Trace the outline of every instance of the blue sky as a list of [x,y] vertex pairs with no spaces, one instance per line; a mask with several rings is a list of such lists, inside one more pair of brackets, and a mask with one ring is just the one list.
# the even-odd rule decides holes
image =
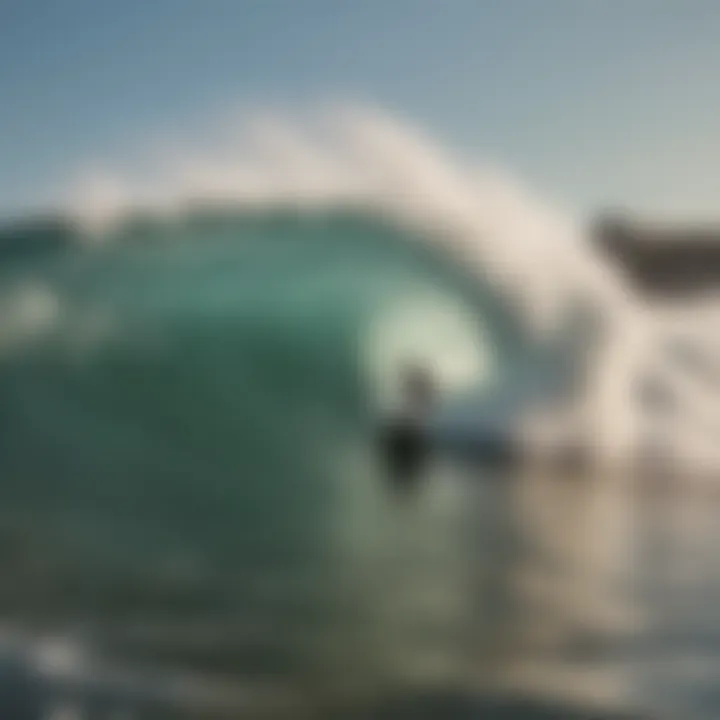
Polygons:
[[506,165],[544,193],[580,212],[589,213],[600,207],[623,205],[641,213],[720,218],[720,2],[713,0],[122,0],[0,0],[0,214],[42,204],[85,163],[122,157],[160,133],[188,134],[238,104],[250,107],[306,105],[338,98],[375,103],[418,122],[443,142],[472,157]]

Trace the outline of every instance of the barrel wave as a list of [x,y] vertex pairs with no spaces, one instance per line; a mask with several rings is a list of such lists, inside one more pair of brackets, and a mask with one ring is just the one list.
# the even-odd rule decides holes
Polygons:
[[[524,451],[517,453],[526,469],[499,477],[433,455],[419,483],[391,483],[379,456],[378,423],[400,403],[402,371],[410,363],[428,368],[439,386],[440,412],[432,412],[429,436],[457,456],[516,427],[517,407],[558,411],[561,441],[566,426],[593,448],[622,449],[633,437],[630,386],[653,347],[655,329],[575,226],[515,182],[451,156],[428,138],[382,114],[351,111],[332,121],[329,135],[297,132],[294,125],[266,123],[218,155],[187,155],[154,172],[93,174],[58,219],[33,219],[0,231],[0,620],[0,687],[0,716],[20,693],[36,708],[24,716],[127,717],[376,717],[377,703],[396,717],[416,717],[415,700],[438,718],[456,715],[466,689],[482,715],[579,717],[598,704],[635,706],[626,691],[626,562],[638,544],[618,526],[615,483],[565,483]],[[497,705],[496,692],[542,698],[540,705]],[[549,702],[579,701],[580,711],[553,711]],[[597,557],[597,537],[610,538],[607,557]]]
[[356,428],[393,395],[393,383],[403,363],[418,360],[432,367],[448,390],[491,380],[500,358],[520,337],[512,317],[486,287],[388,223],[356,214],[279,212],[185,219],[183,224],[126,225],[105,248],[73,247],[6,264],[2,298],[8,318],[1,345],[5,425],[3,458],[28,493],[34,481],[52,476],[52,484],[87,483],[126,487],[131,477],[148,490],[164,475],[184,474],[233,478],[231,485],[238,486],[238,477],[272,476],[271,464],[285,461],[294,468],[297,452],[312,459],[332,447],[331,433]]

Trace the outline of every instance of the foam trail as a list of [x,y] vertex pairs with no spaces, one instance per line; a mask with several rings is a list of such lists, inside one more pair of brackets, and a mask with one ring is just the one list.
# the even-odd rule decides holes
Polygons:
[[[483,169],[454,157],[411,125],[375,109],[339,107],[310,120],[262,116],[229,128],[226,142],[213,150],[184,151],[136,174],[104,170],[85,173],[76,184],[67,203],[93,237],[107,236],[107,229],[131,211],[146,210],[171,216],[181,213],[190,204],[324,208],[355,206],[420,230],[419,236],[441,247],[481,276],[495,278],[497,287],[528,321],[529,330],[542,334],[555,331],[579,303],[596,312],[602,321],[601,338],[588,369],[587,389],[569,412],[569,424],[585,427],[586,443],[603,457],[624,462],[636,452],[645,421],[634,397],[634,386],[650,367],[670,386],[678,385],[674,374],[664,365],[660,347],[679,320],[652,318],[615,273],[600,260],[578,224],[513,179],[492,169]],[[684,392],[688,406],[700,403],[690,392]],[[681,440],[678,432],[676,442],[691,448],[695,441]]]

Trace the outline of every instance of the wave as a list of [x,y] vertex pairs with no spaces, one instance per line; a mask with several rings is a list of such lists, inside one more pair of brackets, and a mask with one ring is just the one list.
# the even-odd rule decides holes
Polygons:
[[[379,113],[345,111],[309,136],[291,124],[267,123],[216,155],[187,157],[137,175],[106,171],[78,183],[60,216],[16,224],[0,235],[0,476],[0,549],[7,592],[0,594],[0,616],[22,626],[69,630],[82,676],[87,656],[117,660],[121,667],[188,665],[207,679],[267,675],[295,681],[317,662],[322,688],[338,673],[354,682],[430,666],[458,670],[456,651],[434,647],[424,630],[396,633],[401,616],[431,633],[466,635],[467,568],[476,568],[478,547],[496,562],[497,497],[468,495],[442,467],[437,472],[435,508],[423,521],[385,505],[369,432],[378,414],[395,401],[399,369],[411,359],[432,366],[446,393],[468,398],[466,422],[474,425],[480,405],[502,419],[530,400],[537,387],[557,389],[576,379],[563,420],[603,457],[624,458],[643,439],[636,384],[657,379],[682,408],[682,422],[664,427],[674,452],[686,462],[715,468],[712,399],[694,376],[714,370],[706,332],[716,316],[712,307],[691,326],[684,316],[651,314],[595,254],[582,229],[502,175],[460,162],[410,127]],[[230,615],[262,630],[258,638],[226,623]],[[700,355],[664,347],[678,338],[704,350]],[[440,598],[429,608],[405,610],[424,596]],[[91,621],[76,640],[76,619]],[[480,543],[469,526],[490,534]],[[183,698],[194,703],[193,684]]]
[[[436,266],[448,265],[470,285],[476,282],[492,317],[504,317],[490,332],[495,336],[511,334],[519,357],[533,344],[557,345],[573,323],[594,325],[592,349],[584,351],[586,385],[576,394],[568,423],[585,428],[586,443],[602,456],[624,458],[637,453],[649,425],[635,389],[649,373],[687,397],[663,349],[684,321],[651,313],[596,252],[582,225],[497,168],[479,167],[441,147],[414,126],[373,108],[332,108],[311,118],[267,115],[229,125],[210,143],[193,151],[190,143],[181,143],[182,151],[149,151],[143,167],[96,167],[80,173],[61,203],[78,231],[69,234],[66,220],[56,220],[57,233],[48,232],[48,224],[31,229],[40,246],[61,249],[79,239],[84,246],[133,245],[164,238],[179,246],[189,237],[224,236],[230,243],[261,228],[289,232],[300,244],[323,223],[334,224],[333,235],[362,236],[365,243],[379,229],[388,252],[399,243],[387,242],[388,236],[431,251]],[[329,258],[346,251],[351,243],[330,243],[322,250]],[[219,291],[196,297],[195,313]],[[18,242],[5,244],[17,253]],[[118,255],[105,248],[106,257]]]

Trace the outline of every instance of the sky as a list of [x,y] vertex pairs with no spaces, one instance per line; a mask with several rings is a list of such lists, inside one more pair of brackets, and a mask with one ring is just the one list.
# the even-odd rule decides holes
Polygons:
[[624,208],[645,216],[720,220],[720,2],[716,0],[122,0],[0,0],[0,214],[8,215],[47,205],[80,168],[142,152],[154,138],[175,134],[188,137],[235,108],[299,107],[344,100],[379,106],[410,120],[462,156],[503,166],[562,205],[588,215],[605,208]]

